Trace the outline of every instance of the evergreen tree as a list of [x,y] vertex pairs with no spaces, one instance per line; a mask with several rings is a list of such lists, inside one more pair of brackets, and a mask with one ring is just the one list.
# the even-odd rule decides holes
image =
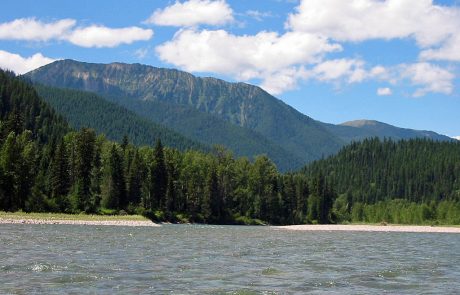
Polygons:
[[84,128],[76,135],[76,177],[74,206],[77,211],[91,211],[93,210],[91,186],[91,173],[93,166],[96,136],[94,131],[86,128]]
[[70,172],[68,155],[66,146],[64,141],[62,140],[58,145],[51,163],[51,178],[50,182],[51,186],[51,193],[61,211],[65,211],[68,206],[66,196],[68,195],[70,188]]
[[206,189],[206,199],[209,204],[209,216],[207,217],[215,222],[221,222],[223,217],[222,206],[222,200],[220,196],[219,186],[217,176],[217,172],[215,167],[211,166],[209,170]]
[[138,206],[141,202],[142,188],[142,180],[145,176],[144,170],[139,153],[135,150],[134,156],[132,160],[128,174],[128,182],[127,180],[128,188],[128,196],[127,194],[128,203]]
[[115,144],[113,144],[110,152],[109,167],[109,171],[108,190],[107,195],[104,200],[104,207],[111,209],[126,209],[127,205],[125,180],[123,168],[122,163],[122,159],[117,148]]
[[167,187],[167,174],[164,153],[163,147],[159,139],[154,149],[154,161],[153,166],[151,169],[152,192],[151,197],[151,208],[159,208],[164,209],[166,204],[165,203],[165,198]]

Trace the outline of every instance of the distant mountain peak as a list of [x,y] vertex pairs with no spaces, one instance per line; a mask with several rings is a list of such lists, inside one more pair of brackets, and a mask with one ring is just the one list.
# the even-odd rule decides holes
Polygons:
[[368,126],[385,125],[390,125],[388,124],[374,120],[362,119],[358,120],[349,121],[339,124],[339,125],[343,126],[360,127]]

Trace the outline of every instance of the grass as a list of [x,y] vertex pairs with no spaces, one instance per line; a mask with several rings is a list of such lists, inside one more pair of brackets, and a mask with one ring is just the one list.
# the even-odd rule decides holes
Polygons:
[[92,221],[148,221],[150,220],[140,215],[100,215],[78,214],[50,213],[37,213],[15,212],[6,212],[0,211],[0,218],[7,219],[23,219],[46,220],[69,220]]

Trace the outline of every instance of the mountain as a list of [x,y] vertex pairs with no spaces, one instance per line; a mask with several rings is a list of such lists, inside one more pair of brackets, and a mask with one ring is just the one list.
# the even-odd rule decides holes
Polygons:
[[374,121],[354,121],[336,125],[319,122],[297,111],[258,87],[243,83],[231,83],[213,78],[201,78],[178,70],[157,68],[145,65],[116,63],[108,64],[96,64],[65,60],[60,60],[25,74],[32,81],[56,87],[71,88],[93,92],[132,111],[146,119],[162,124],[190,138],[209,145],[218,143],[227,147],[239,155],[252,156],[256,154],[265,153],[271,157],[282,171],[291,170],[299,167],[303,164],[337,152],[343,146],[351,142],[371,137],[402,139],[423,137],[438,140],[452,140],[434,132],[405,129]]
[[343,123],[339,125],[334,125],[329,127],[329,130],[346,141],[359,140],[370,137],[391,138],[395,140],[417,138],[423,138],[441,141],[451,141],[452,139],[446,136],[438,134],[432,131],[416,130],[396,127],[388,124],[372,120],[356,120]]
[[[269,94],[258,87],[242,83],[230,83],[214,78],[201,78],[177,70],[163,69],[137,64],[124,64],[120,63],[104,64],[96,64],[84,63],[71,60],[62,60],[50,64],[28,73],[27,77],[34,81],[53,86],[71,88],[94,92],[107,97],[120,97],[136,102],[160,102],[183,108],[187,108],[212,115],[229,123],[254,131],[280,147],[297,158],[301,159],[304,163],[336,152],[345,142],[331,133],[322,123],[302,114]],[[162,120],[151,116],[152,121]],[[175,120],[183,120],[178,115]]]
[[173,147],[180,150],[195,149],[207,151],[210,147],[187,138],[176,132],[147,120],[142,118],[133,112],[126,109],[116,104],[110,102],[92,93],[69,89],[62,89],[40,85],[35,85],[38,94],[58,112],[64,116],[73,128],[78,129],[85,127],[92,128],[99,133],[105,134],[108,139],[121,142],[124,136],[128,136],[129,140],[137,145],[154,145],[158,138],[167,146]]
[[[210,150],[211,145],[222,144],[233,151],[238,156],[266,154],[274,161],[279,163],[279,168],[284,170],[301,165],[302,161],[294,157],[256,132],[234,125],[210,115],[189,108],[151,101],[144,102],[122,99],[123,98],[114,99],[115,103],[93,93],[83,91],[53,87],[36,84],[35,87],[40,96],[65,117],[74,128],[91,127],[99,133],[103,133],[110,139],[120,142],[124,135],[128,135],[129,139],[136,145],[153,145],[157,138],[161,138],[164,144],[183,150],[189,149]],[[167,126],[188,135],[187,138],[163,126]],[[155,123],[148,118],[152,116],[159,119],[159,124]],[[183,119],[177,120],[178,116]]]

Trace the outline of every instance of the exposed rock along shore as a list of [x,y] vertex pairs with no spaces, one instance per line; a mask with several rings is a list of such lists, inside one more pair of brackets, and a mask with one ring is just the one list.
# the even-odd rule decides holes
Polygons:
[[373,232],[402,232],[425,233],[460,233],[460,228],[458,227],[427,226],[405,225],[293,225],[289,226],[277,226],[271,227],[278,230],[308,231],[350,231]]
[[54,219],[31,219],[21,218],[17,219],[11,218],[0,218],[0,224],[34,224],[38,225],[43,224],[54,224],[77,225],[96,225],[119,226],[142,227],[157,227],[161,225],[154,223],[150,221],[120,220],[76,220]]

